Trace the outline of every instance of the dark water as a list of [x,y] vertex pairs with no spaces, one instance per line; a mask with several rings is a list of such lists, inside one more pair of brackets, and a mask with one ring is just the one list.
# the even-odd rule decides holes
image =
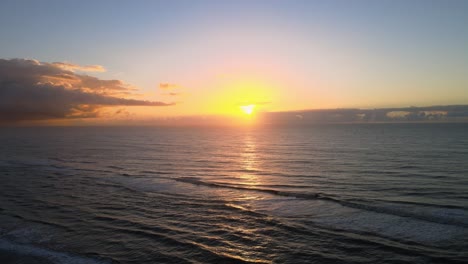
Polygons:
[[376,124],[372,125],[336,125],[307,127],[231,128],[1,128],[0,136],[0,261],[15,263],[111,263],[236,263],[249,262],[274,263],[468,263],[468,124]]

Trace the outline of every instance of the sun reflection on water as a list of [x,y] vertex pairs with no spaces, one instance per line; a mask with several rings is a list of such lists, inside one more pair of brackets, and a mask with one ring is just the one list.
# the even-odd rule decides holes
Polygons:
[[260,162],[257,150],[257,141],[255,137],[251,133],[247,133],[244,137],[242,142],[243,144],[241,149],[240,158],[241,172],[239,176],[240,182],[238,183],[253,186],[260,184],[260,180],[257,174],[256,174],[259,169]]

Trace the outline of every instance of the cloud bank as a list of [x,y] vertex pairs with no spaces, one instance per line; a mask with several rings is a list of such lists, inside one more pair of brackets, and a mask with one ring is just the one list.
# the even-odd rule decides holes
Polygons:
[[95,77],[75,73],[75,71],[105,71],[103,67],[98,65],[82,66],[69,63],[48,63],[24,59],[0,59],[0,122],[12,122],[26,120],[39,120],[65,118],[83,118],[98,117],[102,107],[109,106],[168,106],[174,103],[168,103],[122,98],[130,95],[137,89],[119,80],[102,80]]
[[334,109],[312,110],[285,112],[270,112],[262,114],[262,122],[268,124],[293,125],[305,125],[325,123],[355,123],[408,122],[468,122],[468,105],[449,105],[445,106],[412,107],[394,108],[368,109]]

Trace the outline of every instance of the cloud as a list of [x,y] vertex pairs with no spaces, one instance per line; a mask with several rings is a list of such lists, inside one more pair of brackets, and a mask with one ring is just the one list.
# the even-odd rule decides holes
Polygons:
[[171,92],[167,93],[163,93],[163,95],[172,96],[177,96],[181,95],[181,93]]
[[92,65],[82,66],[75,64],[64,62],[53,62],[52,65],[56,66],[65,70],[72,71],[95,72],[105,72],[106,70],[103,66],[99,65]]
[[293,125],[305,125],[321,123],[348,123],[399,122],[468,122],[468,105],[449,105],[445,106],[411,107],[394,108],[360,109],[323,109],[296,111],[274,112],[264,113],[262,117],[264,123],[270,124]]
[[[11,122],[25,120],[39,120],[61,118],[82,118],[99,117],[101,107],[110,106],[166,106],[173,105],[173,103],[158,102],[123,98],[124,95],[131,95],[135,88],[119,80],[102,80],[92,76],[76,74],[73,70],[78,70],[82,66],[66,63],[45,63],[34,60],[18,59],[0,59],[0,122]],[[62,65],[73,65],[72,70],[66,68]],[[92,68],[96,66],[84,66]]]
[[178,85],[171,83],[160,83],[159,86],[160,89],[169,89],[178,88]]
[[412,112],[406,111],[391,111],[386,113],[386,116],[393,119],[403,119],[408,117],[411,113]]

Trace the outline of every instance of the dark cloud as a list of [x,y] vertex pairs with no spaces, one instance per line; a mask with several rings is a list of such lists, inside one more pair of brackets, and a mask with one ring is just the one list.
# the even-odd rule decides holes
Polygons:
[[[99,110],[104,106],[167,106],[173,104],[169,103],[121,98],[120,96],[129,94],[136,89],[118,80],[102,80],[91,76],[75,74],[72,70],[81,66],[71,64],[45,63],[34,60],[16,59],[0,59],[0,121],[38,120],[60,118],[86,118],[99,116]],[[96,66],[86,66],[91,68]]]

